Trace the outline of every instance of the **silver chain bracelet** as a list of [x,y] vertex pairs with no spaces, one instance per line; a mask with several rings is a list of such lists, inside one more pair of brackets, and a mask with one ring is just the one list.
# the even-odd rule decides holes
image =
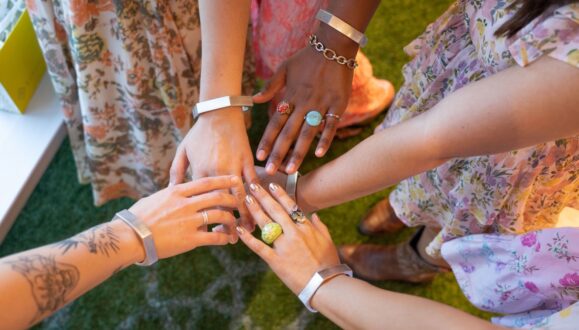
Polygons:
[[319,40],[318,42],[317,36],[313,34],[309,36],[309,44],[317,51],[321,53],[326,59],[331,61],[335,61],[339,64],[347,66],[350,69],[355,69],[358,65],[357,61],[353,58],[348,59],[345,57],[337,54],[333,49],[327,48]]

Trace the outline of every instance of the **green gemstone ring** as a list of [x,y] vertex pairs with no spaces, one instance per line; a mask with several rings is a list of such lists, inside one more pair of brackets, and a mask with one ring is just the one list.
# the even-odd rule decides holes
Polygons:
[[265,225],[262,230],[261,235],[263,241],[268,244],[272,244],[283,232],[282,228],[279,224],[274,222],[270,222]]

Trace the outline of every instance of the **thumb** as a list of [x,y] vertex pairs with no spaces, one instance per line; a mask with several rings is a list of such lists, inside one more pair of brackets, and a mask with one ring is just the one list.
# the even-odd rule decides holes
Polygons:
[[286,65],[287,64],[283,63],[274,74],[269,81],[267,81],[263,89],[258,93],[253,96],[254,103],[265,103],[271,100],[275,95],[279,91],[285,86],[286,72]]
[[189,163],[185,149],[178,146],[176,154],[171,166],[170,171],[170,181],[169,186],[182,183],[184,181],[187,170]]

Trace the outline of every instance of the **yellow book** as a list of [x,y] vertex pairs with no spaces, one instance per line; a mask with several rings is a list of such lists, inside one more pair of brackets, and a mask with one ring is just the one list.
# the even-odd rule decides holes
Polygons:
[[24,11],[10,34],[4,44],[0,49],[0,110],[4,111],[17,112],[23,113],[36,90],[44,74],[46,67],[43,56],[36,37],[28,12]]

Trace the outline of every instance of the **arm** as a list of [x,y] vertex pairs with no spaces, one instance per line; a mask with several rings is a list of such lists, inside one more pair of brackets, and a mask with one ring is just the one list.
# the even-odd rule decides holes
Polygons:
[[432,109],[414,118],[384,130],[365,140],[344,155],[300,179],[297,195],[301,206],[308,211],[324,208],[379,191],[406,178],[436,167],[453,158],[499,153],[579,134],[579,95],[575,87],[579,85],[579,70],[557,60],[544,57],[526,68],[514,67],[460,89],[443,100]]
[[[312,306],[339,326],[346,329],[368,329],[387,324],[389,329],[439,329],[443,327],[447,329],[494,329],[498,327],[464,312],[438,302],[415,296],[383,290],[361,280],[344,276],[339,276],[323,284],[313,297],[311,302]],[[416,311],[428,311],[428,317],[416,317]]]
[[[240,107],[231,107],[201,114],[178,148],[170,170],[170,184],[182,183],[185,179],[187,169],[190,165],[193,179],[217,175],[234,175],[243,176],[247,182],[255,181],[256,177],[251,149],[244,122],[243,114]],[[250,0],[200,0],[199,6],[202,36],[202,47],[200,101],[226,96],[241,96],[242,75],[250,7]],[[247,211],[243,206],[239,211],[243,221],[249,221]],[[235,191],[242,199],[245,195],[245,191]]]
[[[309,302],[312,306],[342,328],[355,329],[391,328],[396,329],[440,329],[443,324],[445,329],[493,329],[493,325],[463,312],[442,304],[422,298],[382,290],[360,280],[342,276],[337,276],[322,284]],[[273,220],[283,227],[283,234],[276,239],[272,248],[259,241],[246,231],[238,228],[240,239],[266,262],[294,294],[298,295],[314,273],[339,263],[339,257],[327,228],[315,214],[310,221],[295,224],[288,216],[288,212],[295,206],[295,202],[278,186],[270,186],[271,196],[262,188],[252,190],[253,198],[258,202],[253,202],[248,205],[250,211],[261,227]],[[415,317],[417,311],[428,311],[428,317]]]
[[[0,259],[0,325],[7,328],[27,328],[47,317],[65,305],[98,285],[117,272],[145,258],[145,253],[140,240],[133,230],[121,220],[112,220],[57,243],[34,249]],[[231,236],[221,233],[208,233],[203,225],[203,216],[198,212],[208,208],[209,223],[220,223],[233,226],[235,219],[231,213],[225,210],[237,207],[237,199],[229,194],[209,192],[218,189],[228,189],[235,185],[241,185],[240,178],[225,176],[191,182],[166,189],[141,200],[131,207],[130,211],[149,227],[153,235],[159,258],[166,258],[185,252],[202,245],[227,245]],[[216,207],[221,207],[225,209],[217,211]]]
[[[269,123],[259,144],[256,156],[260,161],[268,159],[266,167],[267,173],[272,175],[280,168],[291,174],[298,170],[320,128],[303,125],[305,114],[314,108],[323,115],[327,113],[342,115],[346,109],[352,86],[353,70],[324,58],[322,54],[317,52],[308,45],[283,63],[267,84],[263,91],[254,96],[254,101],[258,103],[268,102],[285,87],[283,99],[295,108],[290,115],[275,113]],[[361,1],[349,0],[334,0],[329,3],[327,10],[360,31],[364,32],[379,4],[378,0]],[[324,45],[349,59],[356,57],[359,45],[324,23],[320,23],[318,28],[314,33]],[[325,127],[315,153],[317,157],[322,157],[328,150],[336,132],[338,120],[329,116],[326,120]],[[289,152],[294,143],[293,151]],[[281,165],[287,163],[286,167]]]

